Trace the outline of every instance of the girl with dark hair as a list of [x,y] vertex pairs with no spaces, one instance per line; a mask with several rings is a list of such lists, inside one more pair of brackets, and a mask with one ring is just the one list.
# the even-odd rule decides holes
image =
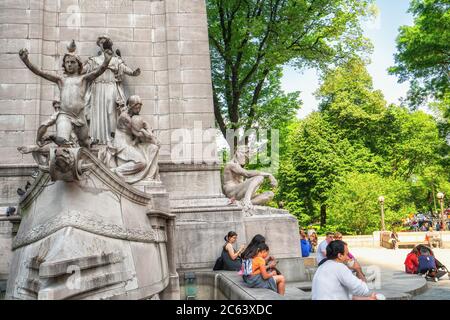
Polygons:
[[[252,239],[248,246],[247,247],[244,251],[241,256],[243,260],[247,259],[251,259],[257,254],[258,246],[261,244],[265,243],[266,240],[264,236],[260,234],[256,234]],[[276,271],[278,275],[282,274],[276,269],[276,266],[277,262],[273,256],[267,256],[265,259],[267,267],[270,271]]]
[[266,267],[266,259],[269,253],[269,247],[265,243],[261,243],[256,246],[256,252],[254,256],[250,257],[244,261],[243,280],[249,287],[254,288],[263,288],[270,289],[278,293],[283,296],[285,292],[285,279],[283,275],[277,275],[276,271],[269,271]]
[[326,258],[320,264],[314,276],[312,283],[312,300],[377,300],[375,292],[370,296],[369,288],[365,282],[357,278],[345,264],[349,260],[348,253],[348,248],[346,243],[340,240],[336,240],[329,243],[326,249]]
[[223,261],[223,270],[234,271],[239,271],[241,268],[241,261],[240,256],[244,248],[244,244],[236,251],[234,250],[233,245],[237,240],[237,232],[231,231],[223,238],[226,242],[224,246],[221,254]]
[[264,243],[265,243],[265,237],[260,234],[256,234],[252,239],[250,243],[248,244],[247,248],[243,251],[242,256],[243,259],[248,259],[252,257],[256,254],[258,247],[259,244]]

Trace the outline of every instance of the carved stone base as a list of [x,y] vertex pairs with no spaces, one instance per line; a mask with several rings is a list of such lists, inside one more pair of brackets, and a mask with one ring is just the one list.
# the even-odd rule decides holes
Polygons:
[[123,182],[100,163],[94,160],[92,167],[81,175],[79,181],[51,181],[49,174],[41,173],[21,200],[20,209],[22,220],[17,234],[12,245],[14,252],[8,281],[6,299],[145,299],[157,296],[170,285],[173,293],[171,299],[176,297],[176,283],[179,276],[174,272],[175,264],[173,251],[173,217],[170,213],[168,194],[161,191],[154,194],[140,191]]
[[287,211],[261,206],[253,206],[249,215],[238,206],[230,203],[229,199],[223,197],[203,199],[188,199],[172,201],[172,212],[177,215],[176,224],[176,251],[178,256],[177,271],[180,273],[188,271],[205,270],[211,270],[216,260],[220,256],[224,243],[224,236],[230,231],[235,231],[238,235],[236,249],[242,244],[247,245],[255,234],[261,234],[265,236],[271,253],[279,262],[279,268],[288,281],[306,281],[306,275],[301,257],[300,242],[297,219]]

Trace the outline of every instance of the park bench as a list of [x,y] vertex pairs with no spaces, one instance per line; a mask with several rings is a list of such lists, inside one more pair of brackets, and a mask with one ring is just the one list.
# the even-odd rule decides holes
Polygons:
[[[424,240],[406,241],[402,241],[400,240],[397,244],[398,248],[413,248],[418,245],[420,244],[429,246],[429,244],[424,238]],[[385,231],[380,234],[380,245],[385,248],[389,249],[393,249],[394,248],[393,243],[389,241],[391,233],[389,231]],[[436,235],[435,234],[435,239],[440,239],[440,236]]]
[[[403,242],[401,241],[397,243],[398,248],[413,248],[419,244],[426,245],[428,246],[428,242],[424,241],[415,241]],[[392,245],[391,243],[391,248],[393,248]]]

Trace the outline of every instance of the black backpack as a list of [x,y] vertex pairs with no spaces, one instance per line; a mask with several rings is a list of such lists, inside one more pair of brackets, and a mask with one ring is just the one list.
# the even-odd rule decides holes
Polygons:
[[220,256],[216,261],[214,267],[213,266],[213,271],[222,270],[223,270],[224,266],[224,262],[222,256]]

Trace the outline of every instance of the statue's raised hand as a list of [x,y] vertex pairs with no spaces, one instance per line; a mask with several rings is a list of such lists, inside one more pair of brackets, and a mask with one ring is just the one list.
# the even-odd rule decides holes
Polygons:
[[24,48],[19,51],[19,55],[21,59],[22,60],[24,61],[28,59],[28,50],[25,48]]
[[105,59],[109,60],[111,59],[113,55],[113,51],[109,49],[106,49],[104,52]]
[[132,76],[139,76],[141,72],[140,68],[137,68],[137,69],[133,71]]

